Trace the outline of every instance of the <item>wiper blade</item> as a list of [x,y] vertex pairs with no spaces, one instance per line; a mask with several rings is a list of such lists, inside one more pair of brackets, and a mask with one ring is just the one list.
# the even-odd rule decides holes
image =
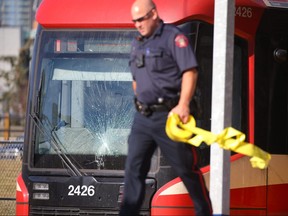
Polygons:
[[73,176],[83,176],[83,174],[72,162],[62,150],[58,142],[52,135],[49,130],[45,128],[45,127],[39,118],[36,113],[34,113],[29,115],[41,133],[51,139],[50,143],[53,149],[57,154],[62,161],[69,170]]

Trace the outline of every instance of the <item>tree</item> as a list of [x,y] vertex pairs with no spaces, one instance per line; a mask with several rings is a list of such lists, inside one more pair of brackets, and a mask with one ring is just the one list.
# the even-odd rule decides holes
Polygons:
[[28,87],[29,67],[31,58],[30,51],[33,40],[31,39],[30,38],[20,50],[19,55],[19,60],[16,66],[15,70],[16,74],[15,75],[15,79],[16,93],[18,97],[18,105],[20,105],[19,109],[22,109],[22,112],[25,112],[27,104],[27,93]]
[[3,112],[9,112],[11,103],[13,96],[13,91],[14,85],[13,87],[14,79],[14,73],[13,73],[17,60],[17,58],[13,56],[2,56],[0,59],[1,62],[5,62],[8,64],[10,64],[10,69],[7,70],[3,68],[1,69],[0,70],[0,79],[1,77],[4,81],[4,85],[3,91],[1,96],[0,101],[3,105]]
[[20,50],[18,57],[6,56],[0,57],[0,61],[7,62],[11,66],[9,71],[0,68],[0,78],[4,78],[6,87],[1,97],[0,96],[0,101],[3,105],[3,112],[16,113],[18,114],[18,117],[23,118],[26,109],[27,101],[28,77],[29,72],[30,52],[30,48],[33,41],[29,39],[25,44]]

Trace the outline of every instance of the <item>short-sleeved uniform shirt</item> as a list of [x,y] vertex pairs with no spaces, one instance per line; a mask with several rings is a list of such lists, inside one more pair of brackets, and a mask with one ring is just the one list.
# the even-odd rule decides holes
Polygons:
[[165,99],[169,99],[177,97],[181,89],[182,76],[185,71],[197,67],[197,62],[193,52],[192,48],[189,44],[187,37],[176,27],[169,24],[164,24],[162,20],[161,23],[154,33],[148,38],[135,39],[132,43],[132,47],[130,59],[130,66],[133,79],[137,84],[136,92],[138,101],[148,105],[157,104],[160,98]]

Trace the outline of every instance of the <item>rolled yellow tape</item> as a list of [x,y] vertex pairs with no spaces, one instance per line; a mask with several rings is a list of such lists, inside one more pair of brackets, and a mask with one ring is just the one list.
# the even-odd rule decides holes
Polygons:
[[166,124],[166,132],[169,138],[177,142],[182,142],[190,144],[199,147],[202,142],[205,142],[208,146],[214,143],[218,143],[220,147],[226,150],[230,150],[250,157],[252,158],[250,160],[252,167],[262,169],[267,168],[268,164],[271,159],[271,155],[261,149],[255,145],[250,143],[244,142],[246,137],[245,134],[231,127],[226,128],[218,135],[200,128],[196,128],[196,122],[193,116],[191,114],[187,123],[183,124],[177,114],[172,113],[168,117]]

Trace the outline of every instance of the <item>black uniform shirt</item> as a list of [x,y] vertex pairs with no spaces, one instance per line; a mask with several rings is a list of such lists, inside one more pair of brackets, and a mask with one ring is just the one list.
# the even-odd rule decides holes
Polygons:
[[160,25],[153,34],[149,38],[139,37],[132,42],[132,48],[130,60],[130,66],[133,78],[137,84],[136,95],[137,93],[137,99],[141,102],[149,105],[159,103],[159,98],[166,99],[175,98],[181,90],[182,73],[189,69],[197,67],[196,59],[186,36],[176,27],[169,24],[165,24],[161,21]]

